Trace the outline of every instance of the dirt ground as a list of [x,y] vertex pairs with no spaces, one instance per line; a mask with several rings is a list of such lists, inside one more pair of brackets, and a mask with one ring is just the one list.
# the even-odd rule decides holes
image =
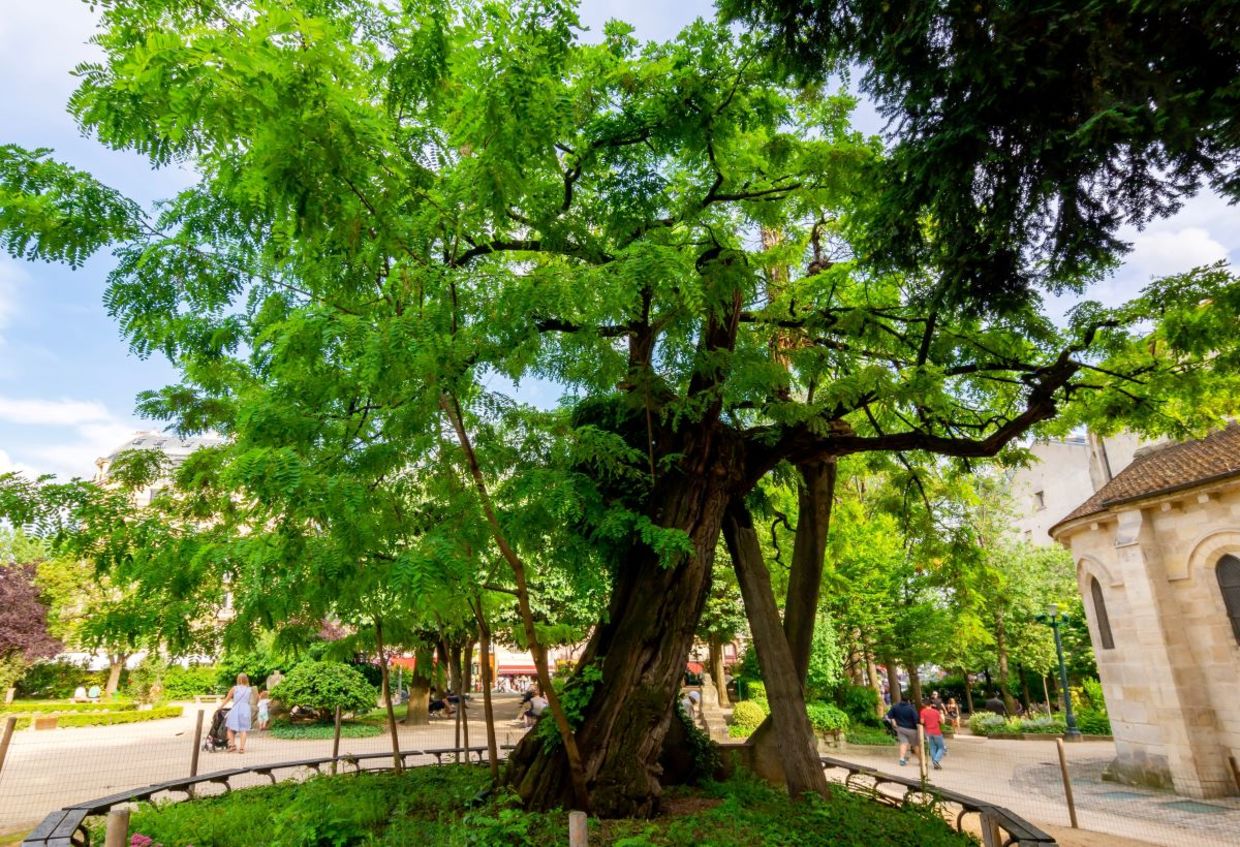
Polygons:
[[1141,841],[1114,835],[1094,832],[1090,831],[1045,825],[1039,825],[1047,832],[1055,837],[1060,847],[1159,847],[1153,842]]

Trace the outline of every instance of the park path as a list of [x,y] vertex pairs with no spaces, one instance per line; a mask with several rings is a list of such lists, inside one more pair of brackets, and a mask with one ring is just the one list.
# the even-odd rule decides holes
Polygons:
[[[1103,782],[1100,775],[1114,754],[1112,743],[1090,741],[1066,746],[1080,828],[1168,847],[1237,847],[1240,843],[1240,798],[1222,798],[1198,801],[1165,792]],[[989,739],[963,735],[949,741],[943,771],[929,771],[930,783],[1005,807],[1036,824],[1050,826],[1061,832],[1070,825],[1054,739],[1025,741]],[[917,778],[918,771],[915,760],[900,768],[894,749],[848,745],[835,756],[892,775]]]
[[[189,775],[197,708],[204,708],[204,735],[209,726],[214,706],[200,707],[189,704],[180,718],[114,726],[73,728],[45,731],[25,730],[15,733],[0,778],[0,835],[30,828],[50,812],[66,805]],[[260,733],[250,734],[245,755],[200,752],[199,773],[277,762],[331,756],[331,740],[282,740]],[[422,727],[398,727],[401,750],[454,747],[456,725],[447,718]],[[510,722],[518,710],[517,697],[496,695],[496,725],[499,744],[515,743],[526,730]],[[341,739],[341,755],[391,751],[387,732],[370,738]],[[470,708],[469,737],[471,746],[485,746],[486,738],[480,701]],[[268,782],[263,777],[246,778],[253,784]],[[246,781],[234,780],[235,786],[247,785]],[[202,793],[211,793],[214,786],[207,786]]]

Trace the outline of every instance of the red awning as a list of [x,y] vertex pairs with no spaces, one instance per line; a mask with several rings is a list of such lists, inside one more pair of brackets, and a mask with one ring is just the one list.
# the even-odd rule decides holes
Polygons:
[[687,662],[686,666],[688,671],[689,672],[696,675],[701,675],[704,669],[702,664],[697,662]]
[[497,668],[497,675],[535,675],[537,671],[536,666],[532,665],[502,665]]

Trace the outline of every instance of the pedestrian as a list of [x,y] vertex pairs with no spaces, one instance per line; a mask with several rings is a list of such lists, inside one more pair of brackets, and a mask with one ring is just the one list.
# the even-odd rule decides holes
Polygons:
[[955,698],[949,698],[946,706],[945,713],[948,724],[955,730],[959,730],[961,723],[961,715],[959,706]]
[[986,700],[984,705],[985,709],[995,714],[1006,717],[1008,713],[1004,702],[1000,697],[999,692],[995,691],[990,698]]
[[227,693],[225,705],[232,704],[225,722],[227,730],[229,752],[244,753],[247,735],[251,727],[251,710],[250,706],[252,689],[248,677],[244,672],[236,676],[236,683]]
[[892,706],[886,714],[885,718],[894,728],[899,740],[899,763],[902,767],[907,764],[908,754],[910,749],[919,757],[917,728],[919,721],[918,711],[908,700],[901,700]]
[[929,701],[924,705],[919,714],[920,720],[924,728],[925,737],[928,744],[931,763],[935,770],[942,769],[941,760],[946,752],[945,742],[942,732],[942,713]]
[[270,717],[269,713],[270,705],[269,692],[265,690],[259,693],[258,706],[258,727],[259,731],[267,731]]

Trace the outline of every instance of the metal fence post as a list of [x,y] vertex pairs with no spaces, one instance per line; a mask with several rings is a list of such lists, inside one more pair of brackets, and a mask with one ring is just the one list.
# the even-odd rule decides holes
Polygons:
[[0,773],[3,773],[3,768],[17,719],[13,716],[10,716],[6,719],[2,737],[0,737]]
[[1065,747],[1063,738],[1056,738],[1056,743],[1063,784],[1072,828],[1079,828],[1075,807],[1074,798],[1067,764]]
[[108,814],[105,838],[105,847],[127,847],[130,813],[129,809],[111,809]]
[[331,770],[333,775],[337,775],[337,769],[341,731],[341,722],[342,716],[341,707],[337,706],[335,712]]

